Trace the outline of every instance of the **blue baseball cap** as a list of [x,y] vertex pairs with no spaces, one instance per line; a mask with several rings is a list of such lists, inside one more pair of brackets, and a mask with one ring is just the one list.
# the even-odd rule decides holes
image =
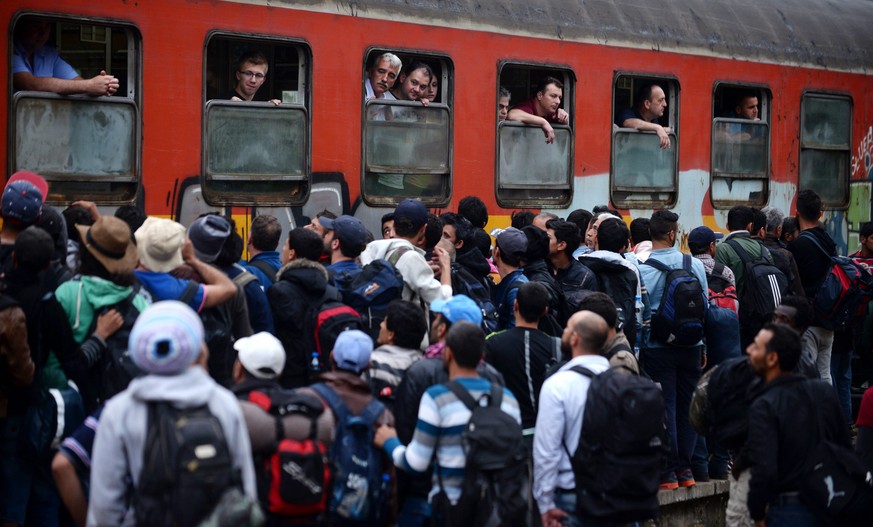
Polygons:
[[333,360],[339,369],[360,373],[369,367],[371,354],[373,350],[373,341],[371,337],[362,331],[358,330],[348,330],[340,333],[335,342],[332,352]]
[[342,215],[335,219],[332,219],[324,216],[319,218],[320,225],[326,230],[331,230],[335,232],[335,236],[345,245],[354,246],[360,246],[366,244],[366,229],[361,221],[354,217],[347,215]]
[[438,299],[432,302],[430,306],[432,312],[442,314],[449,322],[454,323],[461,321],[467,321],[480,326],[482,322],[482,311],[478,305],[469,297],[462,294],[458,294],[447,300]]
[[405,199],[397,206],[394,212],[394,218],[395,222],[402,219],[407,219],[411,221],[415,229],[419,229],[427,223],[428,213],[427,209],[421,201],[416,199]]

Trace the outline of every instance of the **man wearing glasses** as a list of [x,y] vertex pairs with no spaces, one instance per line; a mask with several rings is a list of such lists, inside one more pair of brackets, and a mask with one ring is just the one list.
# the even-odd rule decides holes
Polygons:
[[[237,81],[236,85],[233,91],[218,98],[236,101],[252,101],[256,93],[264,83],[268,69],[268,63],[264,54],[258,51],[248,51],[239,58],[239,66],[235,74]],[[275,105],[279,105],[281,101],[277,99],[272,99],[269,101]]]

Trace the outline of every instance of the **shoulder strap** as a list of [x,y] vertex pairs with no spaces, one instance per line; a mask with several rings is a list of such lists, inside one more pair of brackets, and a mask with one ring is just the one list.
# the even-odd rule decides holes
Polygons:
[[641,264],[648,265],[662,272],[666,273],[671,271],[672,269],[662,262],[650,257],[646,259],[647,260]]
[[310,388],[320,395],[327,403],[336,416],[339,422],[345,422],[351,414],[348,408],[336,392],[329,386],[324,383],[317,383],[310,386]]
[[241,288],[245,288],[248,284],[257,280],[257,277],[252,273],[248,271],[243,271],[233,278],[233,282]]
[[690,255],[688,254],[683,254],[683,259],[682,266],[684,270],[690,273],[692,272],[692,265],[691,261],[692,259]]
[[193,280],[189,280],[188,283],[180,296],[178,300],[183,303],[188,304],[195,296],[199,288],[199,284]]
[[276,282],[276,271],[269,263],[264,260],[258,260],[257,259],[249,261],[249,265],[258,269],[264,273],[271,282]]
[[379,400],[374,397],[361,412],[359,416],[368,426],[373,427],[375,424],[377,419],[381,416],[385,409],[384,405]]
[[579,365],[576,365],[569,369],[569,371],[573,371],[577,373],[587,377],[592,378],[597,375],[589,369]]
[[556,363],[560,362],[562,357],[561,348],[561,338],[557,337],[551,337],[553,342],[554,352]]
[[748,265],[751,261],[751,257],[748,253],[734,238],[725,242],[734,249],[735,253],[739,256],[741,260],[744,265]]
[[807,231],[802,231],[798,238],[803,237],[810,240],[829,260],[833,256],[828,253],[817,237]]
[[[459,381],[455,380],[445,384],[460,401],[472,412],[479,404]],[[495,407],[499,408],[502,403],[503,394],[501,388],[493,383],[488,383],[492,386],[489,396],[489,406]]]
[[723,278],[724,276],[725,265],[719,262],[714,262],[713,270],[707,275],[715,276]]
[[392,251],[392,252],[388,259],[389,263],[396,267],[397,263],[402,256],[412,249],[406,246],[402,246]]

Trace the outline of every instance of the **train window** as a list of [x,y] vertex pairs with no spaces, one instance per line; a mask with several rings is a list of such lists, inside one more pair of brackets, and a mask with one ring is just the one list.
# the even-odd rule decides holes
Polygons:
[[137,30],[128,24],[81,18],[67,18],[26,14],[13,21],[12,75],[12,93],[9,128],[10,134],[9,171],[30,170],[42,174],[50,183],[49,203],[60,203],[80,199],[88,199],[104,204],[120,204],[135,199],[140,177],[140,131],[139,90],[141,79],[140,60],[141,38]]
[[[575,76],[569,68],[525,64],[503,63],[499,71],[499,84],[496,90],[495,120],[497,127],[495,182],[497,202],[503,207],[560,206],[569,203],[572,193],[574,149],[573,110]],[[531,114],[535,117],[552,112],[556,115],[568,115],[566,124],[558,122],[548,123],[554,137],[550,143],[545,142],[549,132],[537,124],[517,120]],[[509,114],[514,120],[501,119],[500,105],[507,91],[509,95]],[[549,93],[560,94],[560,100],[549,99]],[[524,115],[513,111],[521,104]],[[550,104],[558,104],[557,108],[550,108]]]
[[[392,205],[407,197],[417,197],[430,206],[443,206],[448,202],[451,192],[453,119],[452,114],[452,91],[453,65],[446,57],[373,48],[367,53],[362,90],[363,109],[362,158],[362,196],[369,205]],[[398,61],[403,65],[398,73],[396,68]]]
[[679,85],[675,79],[618,73],[615,77],[613,100],[613,117],[611,172],[611,200],[616,206],[629,208],[661,206],[669,206],[675,203],[678,185],[678,151],[679,147],[677,131],[678,117]]
[[801,144],[799,176],[799,189],[813,189],[821,195],[823,203],[828,206],[846,206],[849,197],[848,182],[850,166],[851,127],[852,119],[852,101],[849,97],[825,94],[810,94],[803,95],[801,106]]
[[711,163],[711,199],[714,206],[728,207],[739,204],[762,205],[767,201],[770,159],[770,92],[761,88],[717,84],[714,91],[713,104]]
[[204,104],[201,180],[203,193],[208,202],[215,205],[299,205],[308,197],[311,160],[309,102],[310,50],[304,43],[282,39],[249,38],[213,32],[207,39],[203,88]]

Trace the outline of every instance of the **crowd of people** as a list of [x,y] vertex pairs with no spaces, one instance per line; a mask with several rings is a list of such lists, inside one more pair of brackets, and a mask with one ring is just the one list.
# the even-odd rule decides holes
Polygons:
[[[22,172],[11,177],[1,197],[0,264],[4,287],[0,302],[0,439],[0,521],[4,525],[194,525],[210,519],[236,525],[634,525],[657,514],[657,493],[716,479],[730,479],[729,525],[794,525],[790,518],[814,516],[797,487],[805,461],[822,437],[847,448],[857,432],[857,449],[870,463],[873,395],[866,393],[855,427],[850,394],[852,354],[870,353],[865,308],[846,321],[827,317],[812,308],[837,248],[821,224],[822,202],[812,190],[798,193],[796,221],[774,208],[732,207],[726,236],[700,225],[686,236],[691,255],[679,251],[679,217],[666,209],[627,224],[616,209],[575,210],[564,220],[551,213],[516,212],[509,228],[485,232],[489,211],[478,197],[463,198],[457,211],[435,216],[420,201],[407,199],[383,217],[380,240],[357,218],[325,211],[286,234],[275,217],[257,216],[244,241],[232,219],[208,213],[187,227],[129,206],[103,216],[92,202],[76,202],[61,213],[43,205],[49,185],[37,174]],[[719,406],[720,380],[741,371],[744,433],[726,438],[736,423],[705,409],[709,425],[698,433],[701,375],[709,371],[709,406]],[[852,256],[865,272],[873,256],[873,223],[861,227],[861,249]]]

